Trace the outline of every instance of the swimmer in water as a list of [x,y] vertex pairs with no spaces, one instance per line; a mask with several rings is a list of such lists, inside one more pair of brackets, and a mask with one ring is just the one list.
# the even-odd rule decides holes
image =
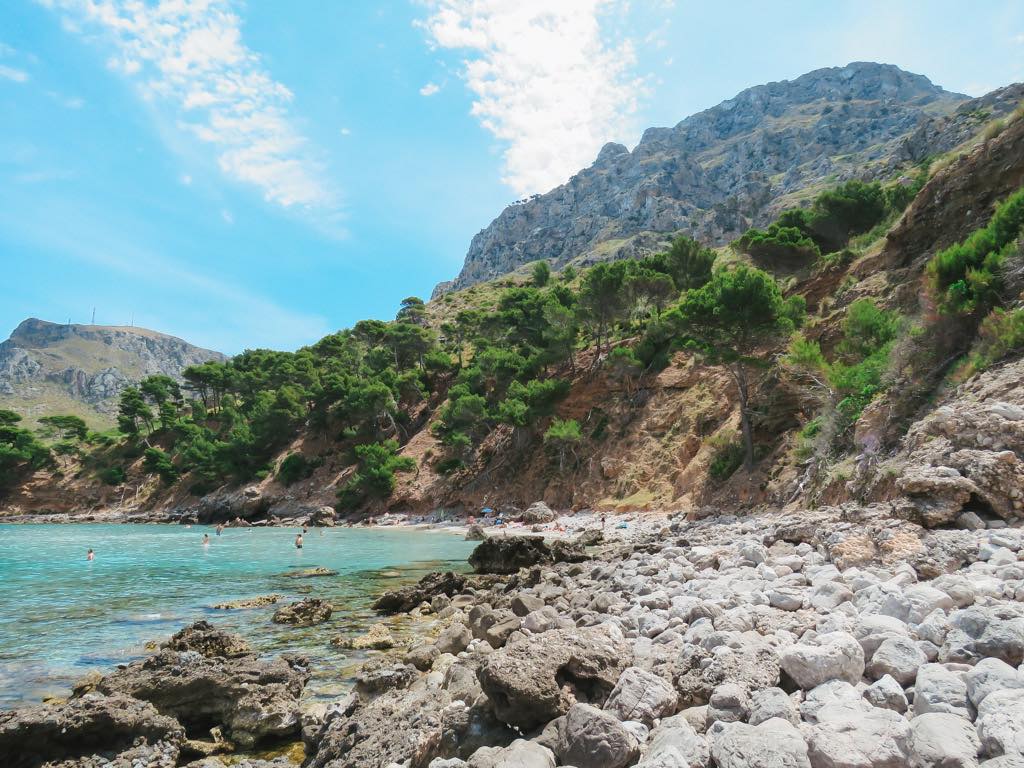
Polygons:
[[94,553],[93,549],[89,548],[87,554],[87,560],[89,561],[93,561],[94,559]]
[[296,536],[295,542],[295,546],[298,550],[303,548],[303,537],[301,533]]
[[308,532],[308,528],[307,525],[303,524],[302,529],[302,534],[306,534]]
[[204,547],[209,545],[210,543],[210,539],[208,534],[204,533],[204,535],[202,543]]
[[219,537],[224,529],[224,525],[221,523],[216,526],[216,535]]

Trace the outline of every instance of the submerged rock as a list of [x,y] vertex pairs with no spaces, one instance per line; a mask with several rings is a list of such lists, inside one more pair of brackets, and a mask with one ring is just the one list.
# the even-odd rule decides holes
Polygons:
[[300,601],[279,608],[272,616],[272,622],[279,624],[288,624],[299,627],[313,626],[328,621],[332,615],[333,607],[329,602],[318,598],[306,598]]
[[319,577],[328,577],[338,575],[338,572],[324,567],[320,566],[286,572],[279,575],[284,578],[297,579]]
[[387,626],[381,623],[372,625],[365,634],[355,637],[338,637],[332,640],[332,645],[355,650],[386,650],[394,647],[396,642]]
[[277,594],[272,594],[218,603],[211,606],[214,610],[243,610],[264,607],[275,604],[280,601],[282,596]]

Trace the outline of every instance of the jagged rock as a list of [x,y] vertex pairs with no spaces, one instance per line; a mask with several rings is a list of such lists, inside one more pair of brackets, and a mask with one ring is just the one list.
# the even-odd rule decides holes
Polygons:
[[185,735],[184,730],[175,719],[160,713],[150,704],[121,694],[103,695],[92,693],[56,706],[44,705],[0,712],[0,752],[7,768],[34,768],[45,762],[75,761],[95,755],[110,759],[121,754],[137,757],[129,754],[140,738],[147,745],[163,744],[175,762]]
[[376,623],[364,634],[353,638],[345,637],[339,637],[332,640],[332,644],[341,647],[357,650],[386,650],[394,647],[396,642],[387,626],[381,623]]
[[691,706],[707,703],[713,690],[725,682],[738,682],[748,691],[777,686],[780,676],[779,658],[775,650],[763,644],[743,644],[738,648],[713,654],[700,646],[686,645],[675,664],[676,670],[674,684],[680,696],[680,706]]
[[910,768],[977,768],[980,743],[977,733],[969,720],[951,714],[937,713],[929,713],[913,718],[910,723],[911,736],[910,741]]
[[780,655],[780,667],[803,689],[808,690],[832,679],[843,680],[850,683],[858,683],[864,672],[864,658],[863,649],[853,636],[845,632],[834,632],[820,635],[815,639],[814,644],[798,643],[784,649]]
[[577,562],[587,559],[587,555],[581,546],[573,542],[558,540],[548,543],[541,537],[537,536],[490,537],[475,548],[469,558],[470,564],[477,573],[500,574],[515,574],[522,568],[530,567],[535,565],[562,562]]
[[751,692],[750,697],[749,714],[747,722],[751,725],[758,725],[771,719],[777,718],[785,720],[795,725],[799,723],[799,716],[793,701],[781,688],[773,687]]
[[240,636],[216,628],[207,621],[198,621],[175,634],[161,647],[173,651],[194,651],[207,658],[237,658],[254,654],[250,645]]
[[892,677],[897,682],[904,686],[912,683],[917,674],[918,668],[927,661],[925,654],[915,642],[907,637],[893,637],[883,641],[874,652],[867,667],[867,672],[870,679],[877,680],[885,675]]
[[630,663],[632,654],[627,644],[611,630],[604,626],[567,630],[555,630],[545,633],[543,643],[521,642],[509,645],[488,655],[480,668],[478,675],[481,686],[492,703],[496,715],[502,721],[525,730],[538,726],[564,713],[576,702],[603,704],[623,671]]
[[560,718],[555,752],[563,765],[574,765],[580,768],[622,768],[635,762],[639,754],[639,746],[635,737],[613,716],[590,705],[577,703],[570,707],[564,718]]
[[473,524],[468,527],[464,539],[467,541],[482,541],[487,538],[487,534],[484,528],[479,524]]
[[917,716],[933,712],[953,714],[969,718],[969,709],[966,683],[961,676],[940,664],[930,663],[920,667],[916,680],[913,710]]
[[309,677],[308,662],[300,657],[277,658],[265,661],[251,655],[238,658],[206,657],[194,651],[163,650],[142,661],[131,663],[102,678],[95,686],[96,691],[109,695],[125,695],[151,703],[160,713],[174,717],[183,725],[190,736],[194,733],[202,735],[213,726],[221,727],[227,738],[240,745],[250,745],[266,738],[281,738],[298,732],[301,721],[299,699]]
[[428,574],[422,578],[416,584],[403,587],[397,590],[386,592],[374,602],[373,609],[385,613],[393,613],[408,612],[425,602],[429,603],[435,596],[442,595],[450,597],[462,591],[466,585],[466,580],[464,576],[451,572],[437,572]]
[[306,598],[300,601],[283,606],[273,613],[272,622],[279,624],[288,624],[299,627],[313,626],[328,621],[332,615],[333,607],[329,602],[318,598]]
[[415,668],[407,664],[396,664],[385,659],[381,665],[366,665],[356,679],[357,690],[365,694],[375,694],[395,689],[406,688],[415,678]]
[[576,543],[583,547],[595,546],[601,544],[604,540],[604,534],[602,530],[598,529],[588,529],[581,532],[576,538]]
[[807,728],[810,763],[815,768],[907,768],[910,751],[910,726],[905,718],[890,710],[865,706],[861,708],[839,704],[823,707],[818,714],[819,724]]
[[1020,689],[1024,688],[1024,675],[1000,659],[991,657],[982,659],[970,670],[965,674],[964,679],[969,699],[976,709],[980,707],[985,698],[991,693],[1000,690]]
[[[786,194],[830,179],[861,178],[872,160],[898,154],[903,138],[920,129],[929,111],[950,112],[966,97],[943,92],[923,78],[884,64],[854,63],[845,67],[817,70],[790,81],[756,86],[713,108],[690,117],[672,128],[649,128],[632,152],[619,145],[605,145],[594,164],[552,191],[507,207],[493,223],[474,237],[458,278],[437,287],[435,295],[499,276],[541,258],[558,267],[568,263],[636,257],[665,249],[665,234],[683,229],[702,242],[719,245],[736,238],[749,226],[765,226],[787,202]],[[915,134],[915,151],[933,154],[921,148],[945,132]]]
[[712,725],[708,733],[711,755],[718,768],[812,768],[808,756],[808,746],[799,730],[786,720],[776,718],[768,720],[756,726],[736,722],[728,723],[719,721]]
[[470,757],[467,763],[469,768],[555,768],[555,757],[549,749],[533,742],[518,739],[508,746],[503,748],[482,747]]
[[675,712],[677,705],[678,695],[669,683],[660,677],[637,667],[629,667],[623,671],[604,705],[604,709],[622,721],[633,720],[652,727],[655,721]]
[[556,516],[555,512],[542,501],[537,501],[532,504],[520,515],[520,519],[523,523],[528,524],[547,523],[553,521]]
[[908,708],[908,701],[903,689],[891,676],[885,675],[863,691],[863,697],[873,706],[892,710],[901,714],[905,713]]
[[1010,755],[1024,756],[1024,690],[1018,689],[994,691],[986,696],[978,710],[976,722],[977,732],[985,753],[991,756]]
[[663,720],[658,726],[651,731],[645,756],[638,764],[638,768],[678,768],[682,766],[689,768],[705,768],[709,761],[709,749],[706,739],[696,731],[681,713]]
[[435,642],[436,647],[440,653],[457,654],[465,650],[473,638],[473,634],[466,625],[459,623],[454,623],[441,632]]

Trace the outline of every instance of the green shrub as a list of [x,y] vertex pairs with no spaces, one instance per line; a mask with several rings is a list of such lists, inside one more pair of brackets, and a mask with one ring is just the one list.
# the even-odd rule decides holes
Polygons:
[[371,498],[384,498],[390,495],[396,484],[395,473],[414,470],[416,466],[412,458],[398,456],[398,443],[394,440],[387,440],[381,443],[355,445],[354,452],[358,462],[357,470],[337,493],[342,505],[350,508],[358,505]]
[[124,468],[117,466],[111,466],[99,470],[97,474],[100,480],[107,485],[115,486],[124,483],[126,476]]
[[1012,194],[998,206],[988,225],[974,232],[963,242],[952,245],[936,254],[929,262],[926,270],[930,288],[942,311],[951,314],[980,315],[986,313],[999,302],[1002,285],[1002,267],[1024,223],[1024,188]]
[[322,465],[322,460],[317,459],[309,460],[302,453],[295,452],[287,455],[282,461],[276,473],[280,481],[287,486],[303,479],[309,478],[313,473],[316,467]]
[[1004,310],[997,307],[982,322],[978,332],[978,340],[974,352],[968,362],[969,370],[965,372],[969,374],[983,370],[1013,353],[1024,348],[1024,309]]
[[156,447],[150,447],[145,450],[143,465],[148,472],[158,475],[164,483],[168,485],[174,482],[178,478],[179,474],[172,461],[171,456],[161,449]]
[[745,453],[744,446],[740,441],[733,439],[711,439],[714,450],[709,466],[709,476],[719,482],[723,482],[729,478],[743,465]]
[[813,261],[821,255],[818,245],[799,228],[792,226],[782,226],[773,223],[766,230],[750,229],[739,239],[739,248],[755,260],[773,268],[794,269]]
[[554,455],[558,457],[559,471],[564,471],[566,460],[571,454],[575,462],[577,448],[582,440],[580,424],[575,419],[560,420],[555,418],[544,435],[544,446]]

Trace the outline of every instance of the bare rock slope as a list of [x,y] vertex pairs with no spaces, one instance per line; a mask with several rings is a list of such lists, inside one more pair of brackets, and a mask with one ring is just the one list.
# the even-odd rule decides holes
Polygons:
[[59,324],[31,318],[21,323],[6,341],[0,343],[0,407],[8,407],[32,419],[55,413],[75,413],[96,424],[108,424],[116,412],[117,398],[123,389],[150,375],[164,374],[180,380],[183,368],[211,360],[226,360],[221,353],[197,347],[175,337],[136,327]]

